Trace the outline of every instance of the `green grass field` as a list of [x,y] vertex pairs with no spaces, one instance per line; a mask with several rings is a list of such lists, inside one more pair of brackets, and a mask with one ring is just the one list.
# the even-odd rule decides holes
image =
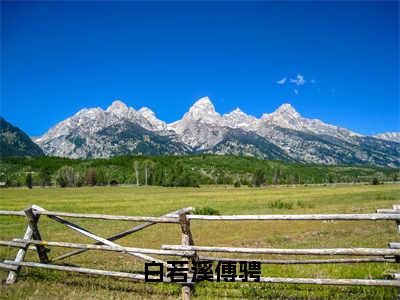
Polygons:
[[[0,210],[20,210],[32,204],[37,204],[49,210],[124,215],[137,215],[158,216],[183,207],[211,207],[224,214],[368,213],[380,208],[391,208],[392,204],[400,203],[400,185],[318,186],[299,187],[237,188],[221,186],[210,186],[198,188],[126,187],[97,187],[61,189],[57,188],[11,189],[0,190]],[[400,240],[393,221],[348,222],[296,221],[216,222],[194,221],[192,227],[195,243],[199,245],[295,248],[362,247],[387,247],[387,243]],[[179,296],[180,286],[167,284],[148,284],[39,269],[23,268],[15,285],[0,288],[0,299],[103,299],[168,298],[175,299]],[[194,298],[201,299],[228,298],[311,299],[392,299],[397,296],[396,288],[352,287],[242,283],[200,283],[195,287]],[[263,276],[384,279],[386,273],[400,269],[396,264],[371,264],[292,265],[288,266],[270,265],[263,266]],[[67,264],[132,272],[144,272],[143,262],[122,254],[93,251],[65,260]],[[180,227],[175,224],[159,224],[119,240],[121,244],[128,246],[159,248],[163,244],[180,244]],[[42,215],[39,225],[43,239],[50,241],[63,241],[88,243],[93,242]],[[108,236],[134,226],[134,222],[105,221],[76,219],[72,221],[102,236]],[[23,236],[25,225],[23,218],[1,216],[0,221],[0,240],[6,240]],[[16,249],[1,247],[0,260],[15,258]],[[60,248],[52,248],[50,257],[54,257],[69,250]],[[37,254],[30,251],[25,260],[37,261]],[[5,279],[7,273],[0,270],[0,279]],[[265,258],[286,258],[282,256],[258,256]],[[256,256],[242,255],[247,258]]]

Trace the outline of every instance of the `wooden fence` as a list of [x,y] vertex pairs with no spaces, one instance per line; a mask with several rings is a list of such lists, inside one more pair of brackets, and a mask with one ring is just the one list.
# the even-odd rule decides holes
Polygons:
[[[101,275],[122,278],[126,278],[136,281],[145,281],[145,275],[132,273],[103,270],[55,264],[55,262],[92,250],[110,251],[123,253],[148,262],[156,262],[168,266],[167,262],[151,255],[164,256],[176,256],[188,259],[191,265],[198,260],[227,261],[247,261],[258,262],[262,264],[306,264],[369,263],[400,263],[400,243],[393,242],[388,244],[388,248],[357,248],[299,249],[253,248],[197,246],[194,242],[190,227],[191,220],[216,221],[270,221],[279,220],[294,221],[298,220],[377,221],[395,221],[400,232],[400,205],[394,205],[392,209],[382,209],[370,214],[315,214],[293,215],[230,215],[216,216],[191,214],[193,208],[189,207],[178,210],[159,217],[129,216],[121,216],[97,214],[87,214],[49,211],[34,204],[23,211],[0,211],[0,216],[20,216],[26,219],[27,225],[25,233],[22,239],[17,238],[10,241],[0,241],[0,246],[4,246],[18,248],[15,259],[0,261],[0,268],[9,271],[6,284],[15,283],[21,267],[29,267],[74,272],[91,275]],[[123,246],[113,242],[158,223],[174,223],[179,225],[182,233],[181,243],[177,245],[162,245],[161,249],[153,249],[130,247]],[[260,277],[260,282],[267,283],[338,285],[400,287],[400,273],[394,273],[387,279],[341,279]],[[43,215],[75,231],[96,241],[94,244],[89,244],[49,241],[42,240],[38,224],[39,218]],[[127,230],[106,238],[100,236],[64,218],[77,218],[145,222]],[[198,256],[200,252],[234,253],[284,255],[293,255],[350,256],[350,258],[304,259],[246,259]],[[50,259],[48,255],[49,247],[57,247],[70,248],[75,250]],[[195,284],[190,282],[180,283],[182,287],[182,299],[190,299],[190,292]],[[27,250],[36,250],[40,262],[30,262],[24,261]],[[170,278],[164,277],[163,283],[171,283]],[[194,275],[190,272],[189,279]]]

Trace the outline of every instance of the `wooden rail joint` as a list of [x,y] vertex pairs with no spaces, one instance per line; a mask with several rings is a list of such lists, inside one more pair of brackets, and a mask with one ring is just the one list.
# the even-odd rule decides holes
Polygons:
[[[40,215],[36,215],[32,207],[29,207],[24,210],[28,223],[29,228],[30,227],[32,231],[32,235],[33,239],[38,240],[42,240],[42,238],[38,228],[38,222]],[[37,252],[41,263],[48,263],[49,261],[47,254],[47,253],[51,250],[44,247],[46,246],[42,245],[36,245]]]

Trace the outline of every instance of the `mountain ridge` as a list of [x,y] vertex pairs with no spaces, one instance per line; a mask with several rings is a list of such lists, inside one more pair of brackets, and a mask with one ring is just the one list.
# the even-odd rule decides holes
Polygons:
[[[74,115],[50,128],[45,134],[35,140],[47,155],[86,158],[91,151],[89,145],[85,153],[78,152],[83,146],[70,141],[71,134],[79,141],[91,140],[92,147],[96,148],[101,139],[105,154],[98,150],[95,157],[107,157],[130,153],[137,153],[136,148],[122,147],[121,142],[114,139],[112,129],[125,137],[132,136],[134,128],[140,132],[146,130],[149,144],[165,150],[165,154],[184,154],[200,152],[227,154],[236,154],[261,157],[261,158],[290,160],[311,163],[336,164],[370,164],[382,166],[400,167],[400,143],[389,140],[392,135],[382,137],[362,135],[342,127],[325,123],[318,119],[311,119],[301,116],[290,103],[285,103],[269,114],[265,113],[259,118],[247,114],[238,108],[222,115],[216,111],[209,97],[203,97],[196,101],[180,119],[169,124],[159,119],[151,109],[144,107],[136,110],[119,100],[114,101],[107,109],[95,108],[83,109]],[[132,145],[132,141],[126,138],[124,143]],[[120,125],[124,124],[125,133],[121,132]],[[112,146],[117,143],[123,151]],[[169,143],[172,148],[158,143]],[[101,131],[109,133],[99,135]],[[134,135],[136,139],[140,139],[139,135]]]

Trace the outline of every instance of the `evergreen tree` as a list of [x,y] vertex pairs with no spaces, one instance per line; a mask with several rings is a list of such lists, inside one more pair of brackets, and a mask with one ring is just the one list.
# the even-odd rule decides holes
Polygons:
[[379,183],[379,181],[377,177],[374,177],[372,180],[371,184],[374,185],[378,185]]
[[86,171],[85,180],[86,184],[91,186],[95,186],[97,183],[97,172],[95,168],[91,168]]
[[42,187],[49,186],[51,186],[51,172],[50,168],[46,167],[45,167],[41,169],[39,175],[40,183]]
[[394,173],[392,177],[393,182],[394,181],[398,181],[398,174],[396,173]]
[[32,185],[33,183],[32,184],[33,179],[32,181],[32,175],[30,171],[29,173],[27,173],[25,182],[27,187],[30,189],[32,189]]
[[262,169],[258,169],[254,172],[252,182],[254,186],[258,187],[263,184],[264,184],[266,180],[265,177],[265,173]]
[[281,173],[279,165],[275,170],[273,178],[273,182],[271,182],[275,185],[279,185],[280,183],[280,181]]

